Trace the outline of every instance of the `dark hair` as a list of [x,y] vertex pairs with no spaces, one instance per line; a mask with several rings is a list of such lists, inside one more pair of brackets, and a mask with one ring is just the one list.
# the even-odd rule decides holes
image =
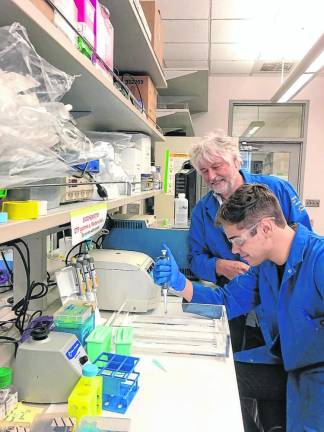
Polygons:
[[221,206],[218,212],[215,222],[216,225],[223,225],[224,223],[235,224],[239,225],[240,229],[246,228],[253,225],[263,218],[268,217],[273,217],[276,225],[283,228],[286,226],[286,221],[282,211],[278,200],[272,191],[266,186],[259,184],[244,184],[235,191]]

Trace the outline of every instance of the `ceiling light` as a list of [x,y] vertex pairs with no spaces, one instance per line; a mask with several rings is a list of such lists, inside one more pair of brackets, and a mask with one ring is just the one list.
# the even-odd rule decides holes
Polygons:
[[322,68],[324,65],[324,33],[322,35],[308,52],[292,71],[284,81],[271,99],[272,102],[287,102],[297,94]]

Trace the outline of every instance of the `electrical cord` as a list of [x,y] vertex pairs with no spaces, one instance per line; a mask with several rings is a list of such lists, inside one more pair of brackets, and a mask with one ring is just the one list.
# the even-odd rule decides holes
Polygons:
[[[26,292],[25,296],[14,305],[12,306],[12,310],[16,314],[15,326],[21,335],[25,328],[25,324],[28,317],[28,310],[29,304],[31,300],[37,300],[47,295],[48,289],[47,283],[31,281],[30,278],[30,252],[27,243],[23,240],[19,238],[14,241],[8,242],[4,245],[13,248],[17,251],[22,261],[26,276]],[[42,315],[42,310],[37,310],[29,317],[29,321],[37,314]],[[26,258],[20,246],[23,245],[26,253]]]
[[66,256],[65,263],[66,267],[68,265],[69,261],[69,256],[70,256],[72,251],[76,248],[79,247],[79,252],[75,255],[73,256],[78,256],[82,255],[82,245],[85,244],[87,245],[88,240],[83,240],[72,247],[69,251]]
[[15,357],[17,352],[18,346],[18,345],[20,341],[12,337],[4,336],[0,336],[0,344],[14,344],[15,346],[15,350],[14,355]]

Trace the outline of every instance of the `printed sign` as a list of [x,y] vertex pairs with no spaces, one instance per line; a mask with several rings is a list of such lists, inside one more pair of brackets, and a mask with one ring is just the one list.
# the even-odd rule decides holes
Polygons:
[[88,239],[101,230],[104,225],[106,219],[107,211],[107,203],[99,203],[101,204],[94,205],[90,207],[74,210],[71,213],[71,220],[72,242],[72,247],[80,242]]
[[167,150],[165,156],[165,163],[164,186],[164,191],[166,194],[174,196],[175,190],[175,174],[181,170],[183,163],[190,159],[190,153],[180,153],[170,152],[170,150]]

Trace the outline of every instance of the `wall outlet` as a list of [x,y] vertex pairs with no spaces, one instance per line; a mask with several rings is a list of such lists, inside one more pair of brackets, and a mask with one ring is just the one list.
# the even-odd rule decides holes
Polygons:
[[320,207],[320,200],[318,199],[306,199],[305,202],[305,207]]

